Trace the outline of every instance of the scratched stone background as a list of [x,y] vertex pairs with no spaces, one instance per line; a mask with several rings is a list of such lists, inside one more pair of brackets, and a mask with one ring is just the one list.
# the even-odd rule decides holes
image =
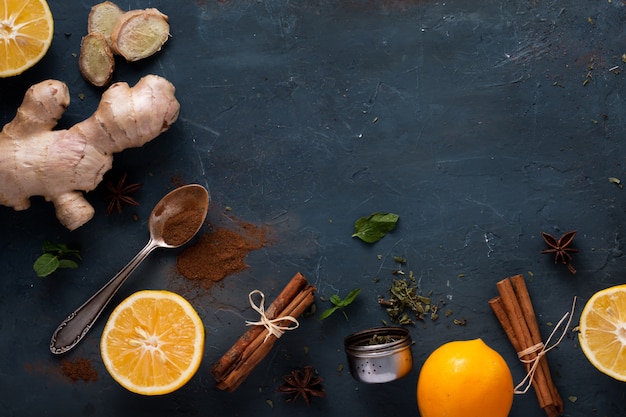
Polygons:
[[[625,385],[596,371],[582,355],[574,330],[584,303],[595,291],[624,282],[624,192],[609,177],[625,180],[626,132],[624,85],[626,42],[626,3],[621,0],[538,1],[532,0],[411,0],[182,0],[177,2],[131,0],[120,4],[124,9],[156,7],[169,16],[172,35],[160,53],[134,65],[118,60],[114,79],[132,84],[148,72],[164,76],[176,86],[182,112],[173,127],[150,144],[115,155],[114,169],[143,184],[139,206],[120,215],[106,216],[103,186],[86,195],[97,211],[94,219],[71,234],[57,223],[51,205],[36,196],[27,212],[0,206],[0,310],[0,414],[4,416],[304,416],[315,415],[369,417],[385,415],[418,416],[414,389],[421,364],[436,347],[450,340],[482,338],[505,357],[517,382],[523,378],[523,368],[487,304],[499,279],[524,273],[545,338],[578,297],[572,321],[561,344],[547,355],[555,382],[565,402],[565,416],[626,416]],[[165,288],[185,294],[199,311],[207,331],[205,354],[199,373],[182,389],[165,397],[147,398],[128,393],[109,377],[101,362],[98,345],[103,319],[67,358],[91,360],[98,372],[97,382],[71,381],[59,372],[61,360],[47,350],[51,334],[61,320],[119,270],[148,241],[147,220],[153,204],[180,181],[204,184],[212,193],[207,228],[227,222],[229,216],[273,228],[273,242],[245,258],[249,268],[206,291],[191,285],[175,273],[176,251],[157,251],[140,267],[116,297],[117,302],[138,289]],[[348,373],[342,339],[352,332],[379,325],[388,318],[376,299],[386,294],[398,266],[392,256],[404,256],[422,292],[443,303],[451,315],[410,326],[415,364],[409,377],[379,386],[359,384]],[[317,312],[329,307],[328,297],[364,289],[347,311],[320,322],[315,317],[302,319],[300,328],[285,335],[241,387],[234,394],[216,390],[209,368],[245,329],[243,322],[255,316],[247,304],[247,292],[259,288],[271,299],[298,270],[318,287]],[[56,27],[51,50],[36,67],[17,77],[0,80],[0,124],[10,121],[30,84],[52,77],[67,82],[73,99],[58,127],[67,127],[91,115],[102,92],[88,85],[79,74],[76,58],[92,1],[50,1]],[[324,379],[327,398],[289,405],[276,390],[286,372],[307,365],[313,365]],[[44,239],[80,245],[83,260],[79,267],[41,280],[31,270]],[[371,212],[396,212],[401,218],[395,230],[372,246],[351,238],[354,220]],[[576,229],[575,276],[540,251],[545,248],[540,232],[558,235]],[[510,417],[543,416],[532,391],[515,397]]]

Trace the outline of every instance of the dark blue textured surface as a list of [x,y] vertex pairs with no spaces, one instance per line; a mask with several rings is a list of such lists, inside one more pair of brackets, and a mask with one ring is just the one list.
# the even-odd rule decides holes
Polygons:
[[[166,133],[142,148],[117,154],[113,168],[144,184],[139,207],[120,215],[105,216],[102,187],[87,195],[97,210],[94,220],[71,234],[57,223],[51,205],[35,197],[31,209],[20,213],[1,206],[0,261],[0,414],[4,416],[297,416],[314,415],[368,417],[385,415],[418,416],[414,390],[420,365],[432,350],[446,341],[481,337],[504,356],[519,382],[523,370],[487,303],[496,293],[495,282],[510,275],[525,273],[544,336],[568,309],[574,296],[580,297],[573,325],[586,299],[596,291],[623,282],[624,191],[607,179],[624,175],[626,108],[622,54],[626,53],[626,7],[623,1],[473,1],[331,0],[131,1],[120,5],[124,8],[157,7],[170,17],[172,37],[158,55],[133,65],[118,61],[115,79],[133,84],[145,73],[161,74],[175,84],[181,107],[179,121]],[[177,181],[205,184],[211,193],[210,224],[221,224],[228,214],[252,223],[273,226],[275,242],[246,258],[250,268],[206,292],[194,287],[174,272],[177,251],[156,251],[118,294],[117,301],[141,288],[166,288],[185,294],[199,311],[208,330],[204,360],[199,372],[183,389],[161,398],[144,398],[125,391],[108,376],[100,360],[98,345],[103,319],[67,358],[90,358],[100,373],[97,382],[71,382],[60,373],[60,359],[48,353],[49,338],[60,321],[113,275],[148,241],[147,220],[151,208]],[[359,384],[349,376],[342,342],[348,333],[379,325],[386,315],[375,300],[389,288],[394,255],[405,256],[423,292],[445,301],[453,315],[411,327],[415,368],[407,378],[377,387]],[[247,292],[261,288],[270,300],[300,270],[325,298],[362,286],[363,292],[347,311],[349,321],[338,314],[326,320],[302,319],[301,328],[284,336],[248,380],[232,395],[215,389],[209,368],[245,329],[242,322],[255,316],[247,305]],[[51,1],[56,27],[52,48],[41,63],[21,76],[0,80],[0,125],[9,122],[29,85],[50,77],[67,82],[73,100],[61,123],[64,128],[91,115],[101,95],[79,76],[76,59],[91,3]],[[596,371],[579,350],[576,334],[571,332],[548,357],[568,416],[626,416],[625,385]],[[325,380],[327,399],[288,405],[276,390],[284,373],[312,364]],[[40,279],[31,270],[44,239],[80,245],[84,260],[79,269]],[[354,220],[375,211],[390,211],[401,215],[397,229],[373,246],[350,238]],[[575,277],[545,254],[540,231],[558,234],[576,228]],[[511,417],[543,416],[533,393],[515,397]],[[466,319],[466,326],[455,325],[453,319]],[[318,312],[329,302],[317,301]]]

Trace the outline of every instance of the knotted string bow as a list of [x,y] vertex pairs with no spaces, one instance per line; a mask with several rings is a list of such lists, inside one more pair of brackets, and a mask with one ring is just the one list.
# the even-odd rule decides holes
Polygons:
[[[268,318],[265,313],[264,305],[265,295],[259,290],[254,290],[249,293],[249,301],[252,308],[260,314],[260,320],[255,322],[251,321],[246,321],[246,326],[251,326],[262,325],[268,330],[268,334],[264,338],[264,343],[270,335],[274,335],[276,338],[280,338],[286,330],[293,330],[299,327],[299,323],[296,318],[289,315],[272,319]],[[278,324],[285,320],[288,320],[295,324],[295,326],[282,326]],[[253,297],[254,294],[259,294],[261,298],[258,306],[254,304]]]
[[[542,356],[552,349],[558,346],[564,337],[571,323],[575,308],[576,301],[576,297],[574,297],[571,311],[564,314],[564,315],[557,324],[546,341],[546,343],[540,342],[517,353],[520,361],[527,364],[532,364],[524,379],[515,387],[514,392],[516,394],[525,394],[532,384],[533,378]],[[558,340],[553,345],[549,345],[551,340],[559,328],[568,317],[569,315],[569,318],[563,331]],[[523,357],[535,352],[537,352],[536,357],[529,359],[523,359]],[[519,389],[526,384],[528,385],[522,390]]]

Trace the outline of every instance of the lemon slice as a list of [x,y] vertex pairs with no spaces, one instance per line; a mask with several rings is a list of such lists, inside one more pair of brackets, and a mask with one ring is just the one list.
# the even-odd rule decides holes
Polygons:
[[121,385],[130,391],[145,395],[160,395],[172,392],[186,384],[196,372],[202,360],[204,343],[204,329],[201,319],[189,302],[179,295],[168,291],[145,290],[137,292],[123,301],[114,309],[105,326],[100,345],[104,365],[113,378]]
[[8,77],[20,74],[40,61],[48,50],[52,41],[54,27],[52,15],[46,0],[0,0],[0,78]]
[[599,291],[589,299],[581,314],[579,340],[583,352],[590,362],[600,371],[620,381],[626,381],[626,285],[619,285]]

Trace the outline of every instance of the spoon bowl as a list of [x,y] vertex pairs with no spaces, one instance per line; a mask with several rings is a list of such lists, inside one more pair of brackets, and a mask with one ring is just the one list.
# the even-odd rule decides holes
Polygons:
[[162,198],[155,206],[149,218],[149,226],[150,238],[159,243],[159,247],[174,248],[182,246],[194,237],[202,226],[208,210],[209,196],[205,188],[199,185],[193,184],[175,189]]
[[143,260],[156,248],[176,248],[182,246],[194,237],[202,226],[208,212],[209,198],[208,191],[200,185],[190,184],[176,189],[164,196],[155,206],[151,213],[148,224],[150,235],[149,241],[125,267],[82,305],[65,319],[54,332],[50,344],[50,349],[53,354],[61,354],[70,350],[78,344],[91,328],[104,309],[122,285]]

